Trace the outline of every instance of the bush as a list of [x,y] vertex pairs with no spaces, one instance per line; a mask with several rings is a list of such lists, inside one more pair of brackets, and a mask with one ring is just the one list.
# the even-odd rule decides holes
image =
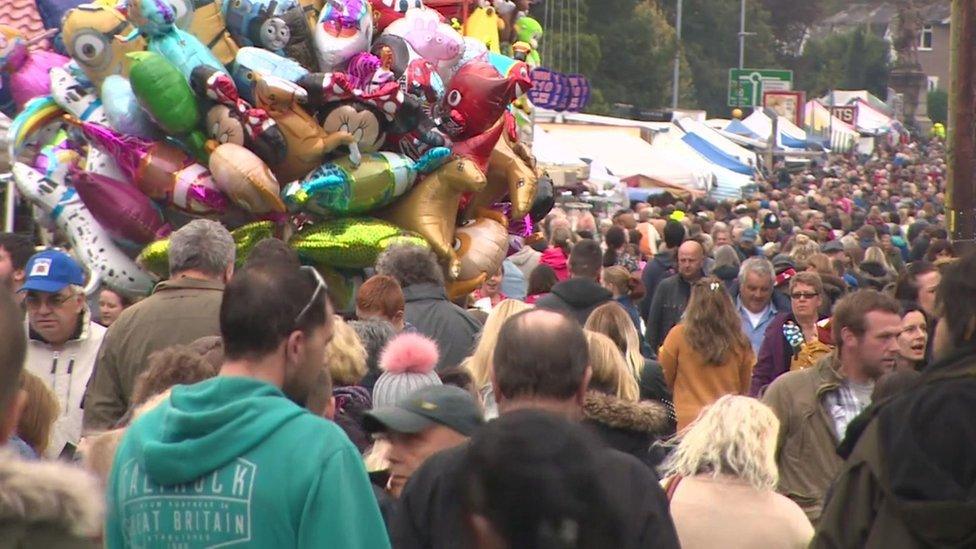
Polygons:
[[941,89],[937,89],[927,93],[927,102],[928,116],[934,123],[938,123],[947,124],[948,104],[948,95],[946,91]]

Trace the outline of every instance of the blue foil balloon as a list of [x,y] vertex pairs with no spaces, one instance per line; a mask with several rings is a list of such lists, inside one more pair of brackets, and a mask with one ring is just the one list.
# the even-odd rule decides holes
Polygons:
[[120,133],[128,135],[133,135],[147,139],[156,139],[158,135],[155,127],[145,112],[141,108],[129,82],[126,78],[118,75],[110,75],[103,81],[100,94],[106,114],[112,127]]

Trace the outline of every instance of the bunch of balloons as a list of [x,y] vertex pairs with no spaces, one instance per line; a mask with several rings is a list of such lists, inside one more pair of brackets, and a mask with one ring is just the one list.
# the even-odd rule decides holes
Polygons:
[[104,1],[75,7],[64,14],[56,41],[69,56],[33,48],[39,37],[26,37],[15,29],[0,27],[0,70],[11,116],[10,149],[17,189],[62,233],[91,274],[91,289],[101,284],[131,296],[145,295],[166,271],[167,233],[195,218],[217,219],[233,231],[242,261],[255,241],[268,236],[280,237],[329,277],[332,286],[350,289],[386,246],[405,241],[429,246],[441,260],[453,294],[463,294],[477,287],[523,241],[552,206],[552,183],[537,167],[528,145],[519,141],[514,103],[525,100],[533,80],[525,49],[502,46],[497,18],[519,18],[509,33],[537,42],[542,30],[511,2],[474,2],[470,28],[446,17],[462,2],[408,0],[128,0],[119,6]]

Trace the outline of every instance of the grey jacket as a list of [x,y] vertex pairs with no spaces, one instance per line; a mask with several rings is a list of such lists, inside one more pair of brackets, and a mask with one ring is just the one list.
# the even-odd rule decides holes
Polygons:
[[441,286],[426,283],[412,285],[402,289],[405,300],[405,320],[413,326],[420,333],[436,341],[441,355],[436,369],[441,370],[459,365],[473,350],[481,325],[463,309],[448,300],[445,289]]

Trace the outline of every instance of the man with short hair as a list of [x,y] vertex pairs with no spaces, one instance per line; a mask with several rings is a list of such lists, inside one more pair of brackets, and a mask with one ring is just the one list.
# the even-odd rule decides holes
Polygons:
[[148,356],[155,351],[175,344],[187,344],[201,337],[219,335],[219,310],[225,285],[234,273],[235,244],[229,232],[218,222],[207,220],[195,220],[176,231],[170,236],[169,259],[170,278],[158,285],[149,297],[126,309],[112,325],[106,334],[96,362],[96,370],[85,397],[84,429],[86,433],[110,429],[127,411],[135,378],[145,369]]
[[971,521],[972,457],[976,452],[972,413],[976,406],[976,364],[973,351],[976,346],[976,292],[971,281],[976,268],[976,256],[969,254],[944,269],[938,300],[944,314],[938,326],[934,344],[936,362],[930,365],[908,391],[873,404],[850,427],[839,453],[847,459],[826,503],[812,547],[960,547],[973,545],[976,522]]
[[23,235],[15,233],[0,233],[0,287],[5,287],[15,295],[15,299],[20,300],[24,295],[18,293],[26,278],[25,271],[26,264],[35,251],[35,247],[29,238]]
[[583,326],[593,309],[613,299],[612,293],[599,284],[602,270],[602,252],[598,243],[593,240],[585,239],[574,245],[569,258],[569,267],[571,278],[554,285],[548,294],[535,301],[538,308],[562,311],[577,319]]
[[436,369],[441,370],[459,365],[472,351],[480,326],[466,311],[449,300],[445,289],[443,272],[434,254],[429,249],[414,245],[393,245],[379,255],[375,268],[378,274],[391,276],[400,284],[405,301],[405,321],[415,327],[418,332],[429,337],[437,342],[441,356]]
[[[583,417],[582,406],[592,372],[589,366],[586,339],[580,324],[559,312],[535,309],[516,314],[502,326],[494,352],[492,378],[500,414],[526,409],[542,410],[576,421]],[[431,456],[410,479],[401,497],[401,507],[392,528],[394,545],[399,549],[429,548],[436,549],[457,547],[463,538],[464,526],[459,504],[462,492],[460,472],[470,446],[466,444]],[[605,447],[597,456],[602,483],[628,513],[622,522],[621,549],[644,547],[678,547],[677,537],[667,507],[667,502],[654,474],[634,457]],[[563,459],[572,460],[573,455],[565,455]]]
[[691,285],[704,276],[704,249],[698,241],[688,240],[679,246],[677,256],[679,272],[660,283],[654,295],[647,319],[646,337],[654,355],[672,328],[679,323],[691,294]]
[[364,414],[363,425],[368,432],[379,435],[389,442],[390,448],[387,457],[390,464],[390,473],[387,489],[394,497],[399,497],[405,485],[411,476],[430,456],[465,442],[484,422],[481,409],[470,393],[457,387],[446,385],[432,385],[418,389],[392,406],[376,408]]
[[641,276],[642,283],[645,290],[645,296],[639,304],[639,311],[642,318],[647,318],[650,311],[652,301],[658,285],[664,280],[677,272],[677,251],[686,237],[687,232],[685,227],[681,222],[673,220],[667,220],[663,231],[664,249],[658,251],[651,260],[647,262]]
[[46,383],[57,399],[61,411],[53,424],[46,457],[56,458],[67,445],[76,446],[82,436],[83,397],[94,368],[96,356],[107,329],[92,321],[82,287],[85,282],[81,266],[66,253],[50,248],[35,255],[26,264],[26,277],[20,290],[24,295],[28,321],[28,347],[26,369]]
[[846,296],[836,304],[832,320],[832,339],[837,349],[813,367],[784,374],[769,385],[761,400],[773,409],[780,421],[776,455],[780,473],[779,492],[796,501],[816,525],[827,490],[840,471],[843,462],[836,453],[837,446],[843,439],[851,421],[869,405],[875,381],[885,373],[893,370],[898,352],[898,336],[901,330],[900,306],[893,298],[873,290],[861,290]]
[[767,328],[776,315],[790,309],[789,299],[783,294],[775,291],[776,275],[774,266],[770,261],[762,257],[752,257],[743,262],[740,268],[737,284],[730,293],[742,320],[742,329],[750,341],[754,353],[758,356]]
[[303,409],[325,369],[325,349],[333,334],[333,317],[324,281],[313,268],[282,267],[247,270],[228,282],[218,316],[225,357],[219,376],[193,385],[174,387],[169,398],[134,421],[120,443],[108,485],[108,514],[105,531],[106,547],[146,547],[155,545],[214,546],[246,544],[258,547],[303,547],[386,548],[390,544],[359,453],[338,426]]
[[365,281],[357,291],[356,300],[356,317],[361,320],[376,319],[385,320],[394,326],[398,332],[402,332],[406,328],[405,315],[405,298],[402,290],[395,278],[385,275],[374,275]]

